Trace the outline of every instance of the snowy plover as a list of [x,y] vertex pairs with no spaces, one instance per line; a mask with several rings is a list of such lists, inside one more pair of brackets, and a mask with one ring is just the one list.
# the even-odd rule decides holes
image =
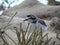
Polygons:
[[31,24],[35,26],[40,29],[41,27],[43,30],[47,30],[47,26],[44,20],[40,19],[36,16],[32,15],[27,15],[27,18],[23,21],[27,21]]

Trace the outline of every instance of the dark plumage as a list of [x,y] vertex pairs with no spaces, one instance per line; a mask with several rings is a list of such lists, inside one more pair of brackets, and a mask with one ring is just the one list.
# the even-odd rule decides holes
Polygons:
[[43,20],[41,20],[37,21],[43,25],[47,26]]
[[30,23],[34,23],[34,24],[38,21],[35,20]]
[[28,18],[34,20],[37,18],[33,15],[27,15]]
[[31,17],[36,18],[34,15],[27,15],[27,17]]
[[23,20],[26,21],[33,20],[30,22],[35,24],[38,20],[38,24],[39,23],[43,25],[46,26],[47,26],[43,20],[40,20],[36,19],[38,18],[33,15],[27,15],[27,19]]
[[6,33],[4,31],[0,31],[1,34]]

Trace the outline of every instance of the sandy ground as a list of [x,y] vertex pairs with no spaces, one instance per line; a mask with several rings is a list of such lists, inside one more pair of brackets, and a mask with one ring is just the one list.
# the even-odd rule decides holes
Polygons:
[[[22,22],[23,19],[20,18],[20,19],[18,17],[14,17],[10,24],[12,24],[11,26],[9,26],[9,28],[5,30],[5,32],[6,34],[3,34],[4,37],[4,36],[8,43],[11,45],[16,45],[14,43],[16,43],[17,44],[18,43],[17,37],[15,31],[13,30],[14,27],[18,27],[19,28],[20,25],[19,24],[20,24],[20,22]],[[56,41],[55,45],[59,45],[60,44],[60,41],[56,38],[56,34],[50,30],[46,30],[46,31],[44,31],[44,34],[48,33],[49,38],[52,37],[53,39],[50,41],[50,43],[53,43],[53,41]],[[4,25],[5,24],[6,25],[7,22],[8,22],[8,19],[9,17],[4,17],[4,16],[2,16],[0,17],[0,27],[2,27],[2,25]],[[27,23],[23,23],[23,28],[26,29],[27,26]],[[2,41],[0,37],[0,44],[4,42],[1,42]],[[13,39],[15,42],[12,42],[11,39]],[[8,38],[11,37],[11,39]],[[6,34],[8,34],[6,35]],[[7,36],[7,35],[9,35]],[[8,37],[8,36],[10,36]]]
[[[18,43],[18,40],[16,34],[13,32],[14,31],[8,30],[5,32],[6,34],[3,34],[3,36],[5,36],[5,40],[7,40],[7,41],[10,45],[15,45],[15,43],[17,44]],[[49,44],[52,44],[55,41],[55,45],[59,45],[60,44],[60,41],[56,38],[56,34],[54,32],[51,32],[51,31],[45,31],[44,34],[48,33],[48,36],[50,38],[52,37],[52,40],[49,42]],[[13,39],[15,41],[15,43],[10,40]],[[11,39],[8,38],[11,37]],[[6,35],[6,34],[8,34]],[[8,36],[10,36],[8,37]],[[8,35],[8,36],[7,36]]]

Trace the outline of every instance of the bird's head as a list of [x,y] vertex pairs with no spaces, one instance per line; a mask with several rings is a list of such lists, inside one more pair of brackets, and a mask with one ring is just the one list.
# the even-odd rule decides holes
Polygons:
[[33,15],[27,15],[27,18],[23,21],[35,22],[36,22],[36,17]]

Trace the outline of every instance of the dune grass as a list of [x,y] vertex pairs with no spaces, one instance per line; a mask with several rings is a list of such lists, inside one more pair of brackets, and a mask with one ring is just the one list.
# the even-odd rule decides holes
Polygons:
[[[9,37],[9,39],[11,39],[13,43],[14,41],[15,45],[48,45],[48,44],[52,38],[48,39],[48,33],[44,35],[43,35],[42,29],[41,29],[38,31],[36,29],[33,32],[30,32],[30,30],[28,30],[29,24],[28,27],[26,28],[26,31],[23,31],[22,27],[21,26],[22,26],[22,23],[20,23],[20,29],[19,29],[19,32],[18,30],[17,27],[14,27],[15,30],[16,30],[17,39],[18,39],[18,44],[16,44],[17,43],[6,34]],[[6,40],[4,39],[2,32],[1,35],[0,34],[2,40],[3,40],[4,43],[3,45],[9,45],[9,43],[6,42]],[[43,40],[45,37],[47,38],[45,40]],[[46,41],[45,41],[46,40]]]
[[[9,26],[9,23],[11,22],[12,19],[13,19],[13,17],[16,15],[16,12],[15,15],[11,18],[7,25],[4,27],[3,28],[0,28],[0,37],[2,39],[3,42],[3,44],[0,44],[0,45],[9,45],[9,44],[3,35],[3,34],[6,34],[7,36],[9,37],[10,40],[12,40],[13,43],[14,43],[15,45],[55,45],[55,41],[53,43],[49,44],[49,42],[52,40],[52,37],[50,38],[48,37],[48,33],[47,33],[43,35],[43,30],[42,29],[38,30],[35,28],[35,30],[33,30],[33,32],[30,32],[30,29],[28,30],[29,27],[29,23],[28,26],[27,26],[26,31],[23,31],[23,29],[22,29],[22,23],[20,23],[20,29],[17,28],[17,27],[14,27],[15,30],[16,32],[16,35],[18,40],[18,44],[13,39],[11,39],[11,37],[9,37],[9,35],[7,35],[5,32],[6,31],[5,28],[7,28]],[[56,38],[60,40],[59,35],[57,33]],[[1,31],[2,29],[3,31]],[[3,31],[5,31],[3,32]],[[0,42],[1,42],[1,41]]]

